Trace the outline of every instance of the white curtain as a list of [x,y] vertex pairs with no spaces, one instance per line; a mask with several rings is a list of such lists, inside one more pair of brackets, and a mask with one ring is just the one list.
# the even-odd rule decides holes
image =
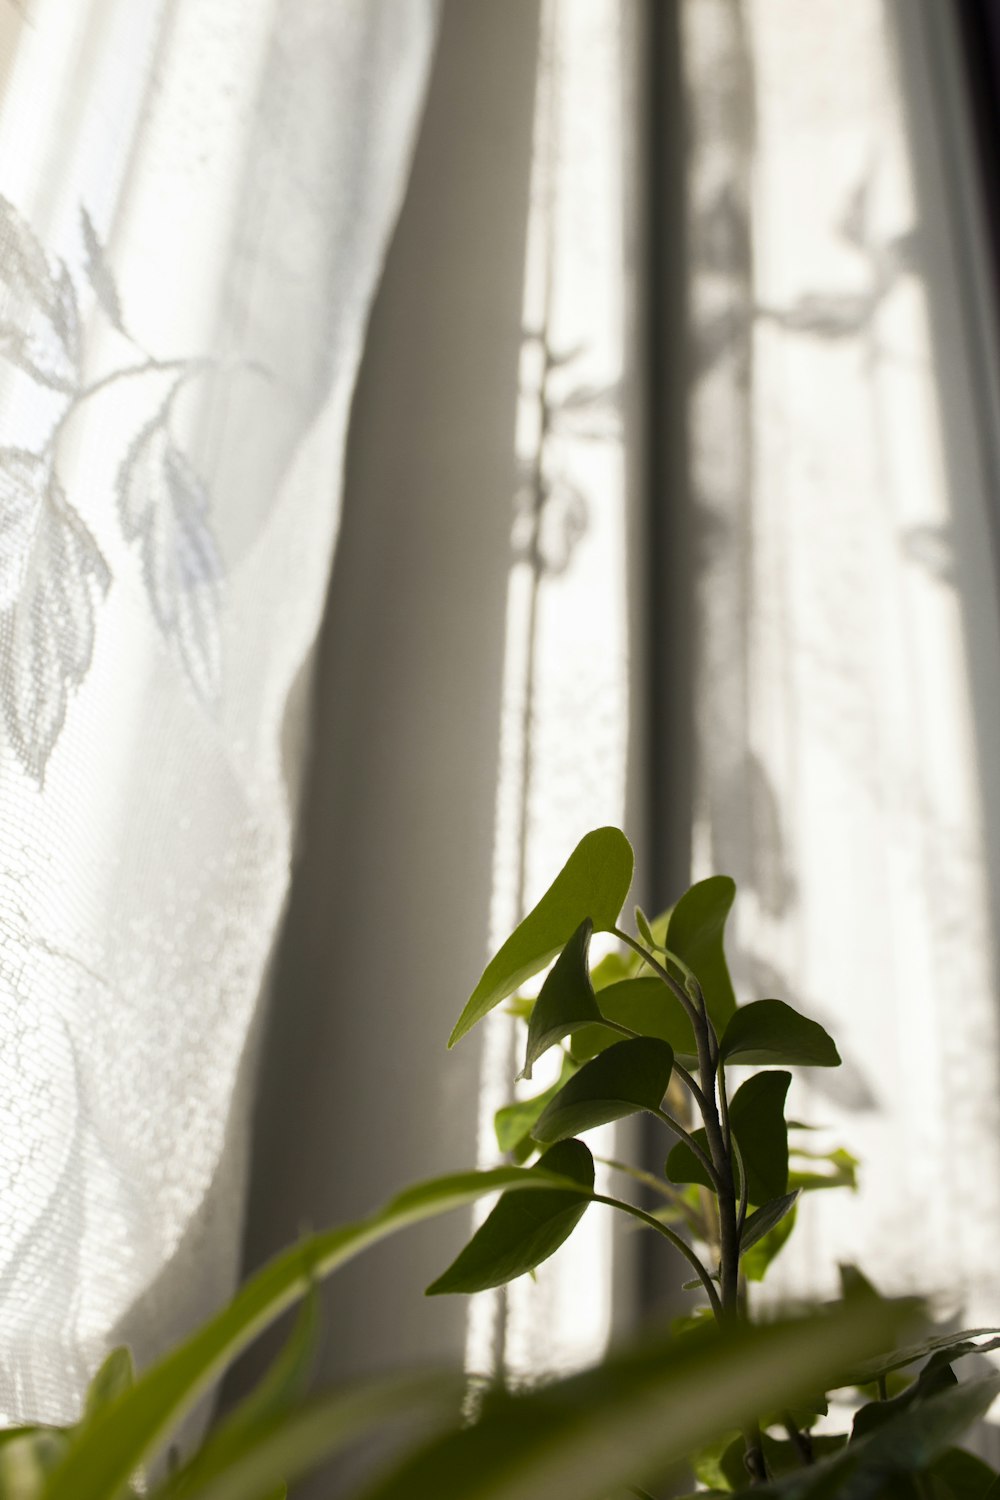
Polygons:
[[1000,1320],[1000,1276],[994,1243],[1000,1219],[1000,1033],[997,1016],[998,682],[996,314],[953,8],[904,0],[685,0],[682,30],[692,157],[689,162],[692,482],[699,533],[696,870],[728,870],[739,882],[736,934],[744,999],[776,994],[826,1022],[843,1045],[844,1069],[797,1079],[791,1108],[862,1159],[859,1194],[822,1194],[804,1204],[795,1237],[773,1271],[776,1293],[831,1291],[838,1259],[858,1261],[886,1290],[919,1289],[973,1324]]
[[0,1420],[71,1418],[85,1377],[112,1339],[127,1339],[145,1361],[227,1296],[237,1275],[255,1013],[287,885],[308,669],[336,534],[346,421],[370,301],[403,187],[433,40],[433,0],[5,0],[0,7],[0,1040]]

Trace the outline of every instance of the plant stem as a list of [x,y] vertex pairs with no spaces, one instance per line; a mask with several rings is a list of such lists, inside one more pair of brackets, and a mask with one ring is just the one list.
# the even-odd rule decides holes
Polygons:
[[611,932],[639,955],[644,961],[670,989],[683,1006],[697,1035],[701,1019],[698,1009],[684,989],[640,942],[615,926]]
[[703,1285],[717,1320],[722,1320],[723,1310],[710,1274],[688,1243],[653,1216],[626,1201],[595,1193],[590,1200],[622,1211],[636,1218],[668,1239],[692,1266]]
[[811,1440],[809,1434],[800,1430],[794,1421],[790,1412],[784,1412],[782,1419],[782,1425],[796,1449],[804,1466],[814,1464],[814,1457]]
[[650,1113],[664,1124],[677,1136],[686,1143],[708,1174],[715,1185],[717,1190],[721,1190],[721,1179],[715,1166],[700,1144],[690,1132],[673,1117],[662,1109],[650,1109]]

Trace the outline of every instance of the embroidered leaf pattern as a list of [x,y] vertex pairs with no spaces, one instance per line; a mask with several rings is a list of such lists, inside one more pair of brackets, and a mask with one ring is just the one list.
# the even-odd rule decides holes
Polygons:
[[102,245],[86,209],[81,207],[81,225],[86,255],[85,270],[99,303],[112,325],[120,332],[125,333],[121,303],[114,276]]
[[214,701],[220,692],[221,652],[218,627],[220,559],[209,521],[209,498],[202,480],[170,436],[163,409],[135,438],[118,473],[117,488],[119,513],[125,538],[139,546],[146,586],[154,616],[165,639],[175,645],[192,686],[203,700]]
[[80,329],[76,293],[67,266],[57,260],[54,268],[33,232],[6,198],[0,196],[0,354],[44,385],[63,392],[74,392],[79,384]]
[[34,535],[40,518],[41,502],[40,497],[48,480],[48,465],[35,454],[14,448],[0,449],[0,610],[9,610],[17,601],[27,569]]
[[41,783],[49,757],[63,726],[70,692],[81,683],[90,666],[95,642],[95,597],[107,593],[112,577],[93,536],[67,501],[55,472],[44,458],[16,449],[0,449],[0,500],[22,519],[0,533],[0,577],[5,585],[0,623],[0,677],[3,711],[12,744],[24,767]]

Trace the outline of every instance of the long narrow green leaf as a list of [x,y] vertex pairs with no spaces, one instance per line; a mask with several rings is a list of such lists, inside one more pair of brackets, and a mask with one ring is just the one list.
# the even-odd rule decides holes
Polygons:
[[180,1420],[221,1375],[231,1361],[287,1308],[301,1299],[314,1282],[325,1277],[370,1246],[405,1227],[469,1203],[489,1193],[515,1188],[538,1190],[553,1186],[576,1187],[571,1183],[537,1170],[503,1167],[490,1171],[454,1174],[417,1185],[399,1194],[380,1210],[361,1221],[308,1238],[267,1265],[242,1287],[233,1300],[181,1345],[140,1376],[133,1388],[102,1410],[74,1437],[64,1461],[57,1467],[45,1492],[45,1500],[117,1500],[127,1492],[128,1478],[160,1449]]
[[256,1422],[212,1435],[186,1469],[156,1491],[152,1500],[264,1500],[281,1481],[290,1484],[373,1429],[399,1416],[454,1423],[459,1412],[466,1382],[459,1374],[393,1375],[322,1394],[292,1409],[262,1414]]
[[604,1500],[617,1485],[655,1485],[671,1464],[762,1410],[786,1405],[805,1389],[820,1387],[865,1347],[872,1352],[888,1343],[904,1312],[898,1307],[845,1304],[835,1314],[700,1337],[666,1338],[610,1357],[602,1366],[528,1395],[498,1398],[487,1404],[477,1425],[434,1440],[406,1459],[365,1493],[365,1500],[557,1500]]
[[596,932],[613,929],[631,884],[634,862],[633,850],[624,834],[614,827],[594,829],[582,839],[545,894],[514,931],[487,966],[453,1030],[448,1046],[454,1046],[478,1021],[528,979],[542,970],[568,941],[584,919],[589,917]]

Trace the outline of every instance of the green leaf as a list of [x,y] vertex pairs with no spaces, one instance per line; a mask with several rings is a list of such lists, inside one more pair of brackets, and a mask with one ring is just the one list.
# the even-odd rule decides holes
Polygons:
[[673,1066],[673,1051],[668,1043],[647,1036],[618,1042],[586,1064],[564,1085],[547,1105],[534,1126],[533,1137],[543,1143],[560,1141],[592,1128],[643,1110],[655,1111],[660,1107],[669,1082]]
[[245,1348],[289,1307],[300,1301],[312,1285],[369,1247],[401,1229],[469,1203],[491,1192],[519,1188],[542,1193],[550,1186],[573,1185],[535,1168],[500,1167],[490,1171],[453,1174],[415,1185],[363,1220],[310,1237],[273,1260],[243,1285],[232,1301],[184,1342],[139,1376],[134,1386],[72,1435],[67,1455],[52,1476],[44,1500],[117,1500],[128,1492],[128,1479],[166,1443],[175,1427]]
[[282,1349],[262,1378],[244,1400],[214,1429],[213,1438],[221,1451],[233,1451],[238,1448],[243,1436],[286,1411],[305,1394],[312,1372],[319,1339],[319,1290],[314,1284],[301,1303],[291,1331]]
[[[777,1477],[794,1472],[802,1468],[802,1459],[795,1444],[787,1439],[777,1439],[766,1433],[762,1435],[762,1445],[769,1472]],[[731,1488],[745,1490],[751,1484],[744,1462],[745,1443],[742,1436],[737,1436],[730,1443],[720,1459],[720,1471]],[[810,1437],[814,1459],[818,1460],[840,1452],[848,1441],[846,1434],[823,1434]]]
[[666,931],[666,946],[693,971],[701,985],[709,1015],[719,1033],[723,1030],[736,1008],[735,996],[725,957],[723,944],[725,923],[734,900],[736,889],[734,881],[729,876],[713,876],[694,885],[683,895],[672,909]]
[[211,1434],[189,1465],[154,1493],[153,1500],[265,1500],[279,1482],[292,1483],[338,1451],[391,1419],[420,1417],[437,1425],[453,1422],[460,1408],[466,1381],[453,1374],[405,1374],[366,1381],[314,1397],[294,1407],[261,1412],[255,1421]]
[[499,1149],[504,1152],[516,1152],[524,1141],[530,1137],[536,1121],[549,1102],[576,1071],[576,1064],[564,1054],[559,1078],[547,1089],[533,1097],[513,1102],[497,1111],[494,1118],[494,1128]]
[[660,948],[654,935],[650,923],[642,909],[637,905],[634,909],[635,924],[640,937],[647,947],[654,951]]
[[91,1381],[86,1394],[83,1420],[87,1420],[103,1407],[111,1403],[134,1385],[135,1375],[131,1351],[125,1346],[118,1346],[110,1352]]
[[577,1029],[602,1019],[590,978],[587,959],[593,926],[588,917],[576,929],[550,971],[539,993],[529,1021],[525,1062],[521,1077],[530,1078],[533,1065],[547,1049]]
[[847,1305],[830,1315],[700,1336],[668,1337],[611,1355],[599,1367],[527,1394],[499,1396],[487,1404],[478,1423],[434,1440],[407,1456],[363,1494],[366,1500],[603,1500],[620,1484],[655,1487],[670,1466],[733,1427],[738,1427],[762,1408],[786,1405],[800,1390],[823,1386],[832,1372],[857,1356],[859,1343],[872,1352],[885,1345],[902,1310],[883,1305],[882,1318],[871,1319],[868,1309]]
[[866,1365],[855,1371],[845,1384],[865,1385],[930,1355],[941,1353],[950,1361],[968,1354],[989,1352],[1000,1346],[1000,1328],[986,1327],[966,1330],[930,1337],[897,1350],[883,1358]]
[[[589,1199],[572,1190],[548,1189],[529,1195],[505,1193],[448,1269],[426,1289],[426,1296],[476,1292],[507,1283],[542,1263],[566,1240],[586,1210]],[[594,1164],[590,1151],[582,1142],[568,1139],[550,1147],[530,1170],[567,1177],[589,1191],[594,1187]]]
[[37,1427],[17,1431],[0,1444],[0,1495],[5,1500],[44,1500],[47,1480],[62,1459],[69,1445],[70,1437],[68,1432],[58,1428]]
[[948,1361],[937,1354],[920,1373],[917,1379],[899,1394],[891,1399],[870,1401],[860,1407],[856,1413],[852,1428],[852,1440],[864,1439],[879,1428],[893,1421],[897,1415],[917,1401],[923,1400],[957,1384],[957,1379]]
[[[914,1401],[883,1426],[862,1439],[850,1442],[838,1455],[754,1491],[760,1498],[778,1496],[785,1500],[818,1500],[836,1496],[836,1500],[881,1500],[890,1478],[923,1471],[985,1412],[1000,1392],[1000,1374],[982,1380],[958,1383],[925,1399]],[[860,1312],[878,1305],[864,1297],[851,1304]]]
[[925,1477],[929,1480],[934,1500],[984,1500],[991,1486],[997,1482],[997,1476],[993,1469],[981,1459],[957,1447],[952,1447],[945,1450],[928,1468]]
[[489,1011],[550,962],[586,918],[596,932],[613,930],[632,881],[634,858],[630,844],[621,830],[607,826],[586,834],[543,897],[515,929],[486,968],[448,1041],[451,1048]]
[[745,1222],[741,1239],[741,1253],[755,1246],[790,1214],[799,1196],[798,1192],[793,1192],[766,1203],[749,1216]]
[[[696,1056],[696,1046],[690,1021],[678,1000],[659,978],[639,977],[613,983],[597,993],[597,1004],[603,1017],[640,1035],[657,1038],[670,1044],[677,1056],[689,1058]],[[570,1042],[570,1054],[581,1063],[616,1043],[616,1033],[604,1026],[589,1025],[575,1031]]]
[[822,1026],[799,1013],[780,1000],[764,999],[736,1009],[730,1018],[720,1042],[720,1056],[724,1060],[745,1065],[768,1065],[775,1064],[831,1067],[840,1065],[841,1061],[834,1042]]
[[763,1280],[770,1265],[790,1237],[796,1221],[797,1204],[790,1212],[748,1249],[744,1247],[741,1252],[741,1270],[747,1280],[758,1282]]
[[[731,1129],[737,1140],[747,1173],[750,1203],[761,1204],[784,1196],[788,1186],[788,1154],[787,1131],[783,1113],[785,1097],[792,1075],[781,1070],[753,1075],[738,1090],[730,1106]],[[685,1142],[679,1142],[671,1151],[666,1164],[666,1174],[674,1183],[694,1182],[715,1189],[701,1163]],[[693,1132],[697,1142],[707,1150],[707,1138],[703,1129]]]

